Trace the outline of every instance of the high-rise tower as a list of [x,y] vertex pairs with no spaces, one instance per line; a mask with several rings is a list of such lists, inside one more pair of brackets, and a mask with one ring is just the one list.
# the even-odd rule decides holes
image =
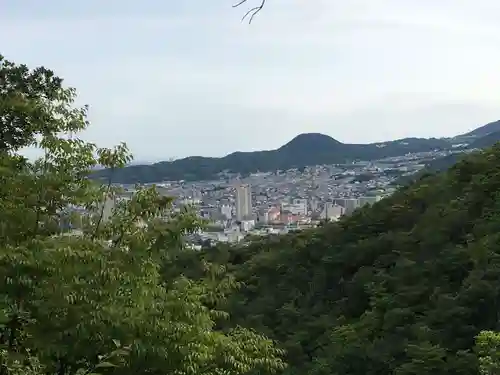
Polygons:
[[252,214],[252,206],[251,189],[251,185],[241,185],[236,187],[236,218],[239,222],[251,216]]

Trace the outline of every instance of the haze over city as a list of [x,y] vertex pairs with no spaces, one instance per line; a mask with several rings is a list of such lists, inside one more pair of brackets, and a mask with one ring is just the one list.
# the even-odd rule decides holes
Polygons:
[[44,65],[54,70],[79,91],[79,102],[90,105],[91,126],[85,137],[104,146],[126,141],[139,160],[161,160],[192,155],[219,156],[238,150],[246,151],[277,148],[299,133],[321,132],[344,142],[359,143],[380,141],[412,136],[429,137],[451,136],[497,119],[500,108],[500,48],[500,3],[490,0],[470,1],[333,0],[323,1],[271,0],[250,26],[239,21],[247,8],[232,9],[232,1],[101,1],[70,2],[64,1],[4,0],[0,17],[0,39],[7,58],[34,66]]

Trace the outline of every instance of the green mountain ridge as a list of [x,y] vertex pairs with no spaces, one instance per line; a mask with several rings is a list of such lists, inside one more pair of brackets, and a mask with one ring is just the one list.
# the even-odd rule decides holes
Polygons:
[[340,163],[358,160],[370,160],[394,156],[399,156],[409,153],[446,149],[451,147],[449,140],[445,139],[406,138],[392,141],[369,144],[348,144],[342,143],[326,135],[315,133],[308,133],[299,135],[283,146],[275,150],[248,152],[235,152],[221,158],[194,156],[169,162],[161,162],[150,165],[134,165],[118,170],[112,171],[108,169],[96,171],[93,177],[97,179],[109,179],[113,182],[120,183],[148,183],[172,180],[205,180],[217,178],[218,174],[225,171],[242,174],[299,168],[305,166]]

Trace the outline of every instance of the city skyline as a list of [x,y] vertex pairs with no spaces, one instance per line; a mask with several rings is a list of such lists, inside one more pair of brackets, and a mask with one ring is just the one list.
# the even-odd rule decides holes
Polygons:
[[92,125],[85,137],[106,147],[126,141],[138,160],[152,161],[196,155],[221,156],[232,152],[275,149],[301,133],[320,132],[346,143],[365,143],[408,137],[452,136],[500,118],[500,76],[499,25],[495,22],[500,15],[500,4],[492,1],[402,1],[390,0],[318,1],[303,3],[285,0],[271,0],[250,26],[239,21],[246,8],[233,9],[231,1],[199,3],[193,0],[168,5],[156,0],[141,4],[131,1],[70,3],[54,0],[41,4],[33,0],[7,0],[0,16],[0,35],[4,35],[2,54],[7,58],[33,67],[43,65],[53,70],[79,91],[79,104],[89,104]]

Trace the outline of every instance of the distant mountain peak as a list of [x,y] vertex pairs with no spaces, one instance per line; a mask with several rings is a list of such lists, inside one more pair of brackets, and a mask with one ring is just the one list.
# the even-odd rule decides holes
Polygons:
[[319,133],[304,133],[296,136],[289,142],[280,148],[279,150],[306,150],[331,149],[331,148],[342,144],[342,143],[327,135]]
[[[408,138],[368,144],[349,144],[340,142],[327,135],[319,133],[305,133],[298,135],[285,145],[277,149],[263,151],[243,152],[236,152],[220,158],[195,156],[166,162],[159,162],[152,165],[134,165],[118,170],[102,169],[93,173],[93,178],[100,179],[109,179],[112,175],[112,182],[121,183],[146,183],[177,180],[204,180],[219,179],[221,172],[228,171],[244,175],[258,171],[264,172],[297,168],[308,166],[337,164],[360,160],[368,161],[423,152],[432,152],[436,150],[448,150],[453,148],[453,143],[449,139],[423,138]],[[493,143],[500,139],[500,120],[486,125],[473,131],[467,136],[480,143],[470,145],[480,148]],[[470,143],[470,140],[461,143]],[[484,135],[490,135],[483,139]]]

